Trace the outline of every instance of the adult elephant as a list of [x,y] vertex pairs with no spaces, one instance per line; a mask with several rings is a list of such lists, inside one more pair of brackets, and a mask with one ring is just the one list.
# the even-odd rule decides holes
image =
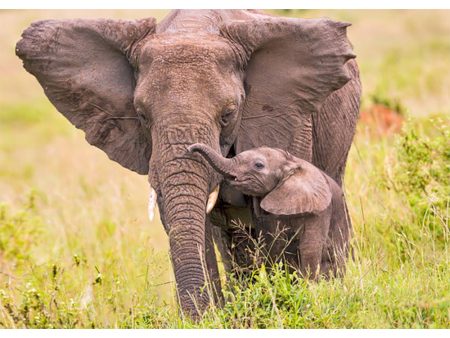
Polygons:
[[[286,149],[295,156],[311,161],[340,183],[353,136],[359,109],[360,86],[358,71],[346,33],[347,24],[325,19],[293,19],[270,16],[252,11],[231,10],[181,11],[172,11],[159,25],[153,18],[134,21],[110,20],[52,20],[36,22],[26,29],[16,47],[16,53],[23,60],[25,69],[36,77],[50,100],[63,115],[78,128],[84,130],[89,143],[103,150],[111,159],[140,174],[146,174],[156,194],[162,222],[168,234],[179,299],[183,311],[195,317],[209,305],[210,295],[206,290],[205,264],[212,282],[217,282],[217,266],[211,237],[212,229],[207,212],[208,197],[221,182],[221,177],[215,174],[204,159],[186,153],[187,146],[200,141],[228,156],[261,145]],[[235,235],[230,226],[232,220],[251,213],[251,200],[228,188],[221,193],[214,211],[215,225],[220,226],[220,231],[214,231],[223,255],[228,260],[243,253],[232,249]]]

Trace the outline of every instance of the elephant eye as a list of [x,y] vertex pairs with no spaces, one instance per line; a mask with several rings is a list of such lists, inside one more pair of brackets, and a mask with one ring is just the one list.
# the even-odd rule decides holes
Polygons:
[[261,170],[265,167],[264,163],[260,162],[262,161],[258,161],[254,163],[254,167],[258,170]]
[[223,111],[220,118],[220,125],[223,127],[227,126],[230,122],[235,111],[236,110],[229,108],[227,108],[223,110]]

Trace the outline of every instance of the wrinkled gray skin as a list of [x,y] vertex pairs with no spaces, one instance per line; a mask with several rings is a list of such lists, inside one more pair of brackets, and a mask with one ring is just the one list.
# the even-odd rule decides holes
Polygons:
[[247,197],[231,189],[224,189],[213,212],[207,216],[205,207],[209,193],[220,183],[220,178],[203,159],[186,155],[187,145],[201,142],[226,155],[233,155],[248,149],[264,145],[288,150],[294,155],[312,162],[340,184],[358,116],[360,92],[358,69],[346,33],[347,24],[324,19],[291,19],[238,10],[172,11],[160,24],[152,18],[133,21],[115,20],[52,20],[36,22],[26,29],[16,47],[16,53],[23,61],[25,69],[36,77],[48,98],[65,117],[78,128],[84,130],[89,143],[103,150],[111,159],[140,174],[145,174],[156,191],[161,218],[169,237],[171,254],[181,309],[190,316],[197,317],[210,303],[210,295],[203,286],[206,282],[203,266],[216,289],[220,289],[212,236],[218,244],[227,266],[233,255],[241,257],[241,246],[229,251],[237,238],[229,225],[233,219],[247,219],[252,213],[252,204]]
[[303,276],[317,279],[320,275],[327,277],[340,275],[344,272],[350,234],[350,223],[348,219],[342,190],[335,181],[319,169],[308,162],[293,156],[285,150],[263,147],[245,151],[232,158],[226,158],[206,145],[197,143],[188,148],[188,152],[197,152],[203,155],[215,170],[219,172],[230,186],[246,195],[253,196],[262,209],[254,217],[264,243],[258,243],[269,262],[277,262],[283,259],[291,267],[299,271]]

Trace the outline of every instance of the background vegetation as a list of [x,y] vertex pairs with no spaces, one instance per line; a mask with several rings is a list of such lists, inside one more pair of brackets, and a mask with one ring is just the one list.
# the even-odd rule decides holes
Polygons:
[[277,11],[280,15],[310,17],[326,16],[351,22],[349,33],[358,57],[364,89],[363,113],[349,158],[345,189],[354,226],[353,256],[344,279],[310,285],[283,271],[281,267],[269,274],[263,268],[255,273],[254,281],[248,286],[238,280],[226,292],[229,301],[223,309],[212,308],[200,323],[194,324],[180,317],[175,304],[175,291],[169,258],[167,238],[159,221],[150,224],[146,217],[147,180],[108,160],[105,154],[85,142],[83,133],[75,129],[48,103],[35,79],[24,71],[14,53],[14,46],[22,31],[32,21],[45,18],[100,17],[133,18],[147,16],[163,17],[167,11],[128,11],[116,10],[94,11],[4,11],[0,12],[0,183],[0,327],[12,328],[133,327],[164,328],[190,327],[395,328],[450,328],[449,188],[450,166],[449,118],[450,106],[450,11]]

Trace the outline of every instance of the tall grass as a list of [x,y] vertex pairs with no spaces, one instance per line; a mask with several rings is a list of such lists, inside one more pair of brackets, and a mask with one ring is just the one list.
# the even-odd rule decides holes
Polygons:
[[[354,228],[353,255],[344,278],[315,284],[306,282],[278,267],[268,272],[263,268],[255,271],[251,282],[238,280],[226,284],[225,295],[228,301],[223,309],[211,308],[200,323],[192,323],[178,315],[174,301],[175,296],[166,244],[159,250],[152,250],[152,235],[165,242],[165,236],[149,229],[160,225],[147,225],[143,215],[145,197],[136,207],[129,196],[140,190],[128,181],[121,183],[99,178],[95,184],[82,180],[83,174],[70,181],[70,174],[56,171],[55,182],[49,182],[56,190],[30,186],[15,207],[3,203],[0,214],[0,325],[7,327],[291,327],[313,328],[364,327],[447,327],[450,319],[450,269],[448,213],[449,203],[449,140],[448,118],[439,117],[435,119],[411,119],[401,135],[382,139],[373,139],[360,127],[350,156],[345,186]],[[18,180],[26,179],[28,174],[19,171]],[[34,166],[53,166],[51,161]]]

